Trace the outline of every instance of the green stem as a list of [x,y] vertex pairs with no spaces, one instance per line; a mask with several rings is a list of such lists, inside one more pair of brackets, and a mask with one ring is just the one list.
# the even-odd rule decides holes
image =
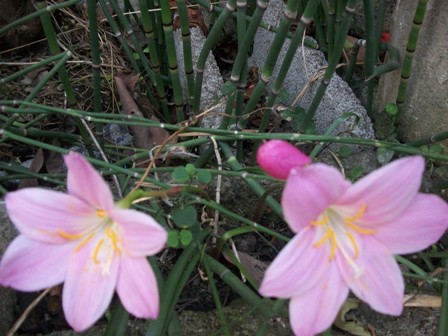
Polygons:
[[337,31],[337,35],[335,38],[335,43],[333,52],[329,58],[327,67],[323,77],[311,104],[306,113],[302,127],[302,131],[307,132],[312,129],[312,123],[314,116],[335,71],[344,47],[346,36],[352,20],[353,14],[355,11],[356,0],[348,0],[345,9],[341,26]]
[[438,335],[440,336],[444,336],[448,335],[448,280],[448,258],[446,258],[444,264],[445,271],[444,274],[443,279],[447,282],[443,284],[442,291],[442,304],[440,312],[440,318]]
[[200,106],[202,87],[204,73],[206,61],[210,52],[215,45],[218,41],[221,35],[221,31],[225,25],[228,21],[232,13],[235,9],[236,4],[236,0],[229,0],[226,4],[224,9],[212,27],[199,55],[196,65],[195,95],[193,107],[193,113],[197,115],[200,111]]
[[161,293],[160,304],[160,309],[158,318],[150,323],[146,335],[149,336],[162,336],[166,335],[166,331],[169,324],[170,318],[169,318],[172,313],[176,303],[185,284],[188,280],[199,259],[199,255],[197,252],[197,247],[195,244],[191,244],[181,254],[169,274],[163,289],[163,293]]
[[[94,105],[94,111],[99,112],[103,111],[102,110],[101,83],[101,54],[99,42],[97,12],[97,0],[88,0],[87,3],[88,15],[90,38],[90,42],[92,57],[92,79],[93,83]],[[100,123],[96,123],[96,134],[95,136],[101,148],[105,147],[104,146],[103,131],[103,125]]]
[[414,53],[416,48],[421,27],[426,11],[428,0],[419,0],[414,17],[412,26],[410,34],[408,40],[406,48],[405,56],[403,61],[401,73],[401,78],[396,100],[396,103],[399,110],[399,118],[402,113],[403,105],[406,97],[408,84],[412,66]]
[[227,240],[234,236],[254,231],[266,233],[270,235],[279,239],[280,240],[288,242],[290,239],[274,231],[269,229],[258,223],[251,221],[246,218],[236,214],[233,212],[225,208],[213,201],[209,201],[204,199],[195,197],[195,200],[199,203],[207,206],[214,209],[219,210],[220,213],[248,225],[248,228],[240,228],[240,230],[236,231],[231,230],[230,233],[225,233],[222,239]]
[[205,257],[204,259],[203,257],[203,262],[206,272],[208,280],[217,312],[217,314],[221,323],[222,327],[222,333],[226,336],[230,335],[229,325],[228,324],[224,313],[222,308],[222,304],[220,300],[219,293],[216,286],[214,278],[214,275],[211,269],[209,259]]
[[217,274],[220,278],[236,292],[247,302],[251,305],[257,308],[261,313],[267,317],[270,317],[272,314],[272,308],[268,305],[266,301],[262,299],[253,291],[247,286],[227,268],[219,262],[206,254],[204,257],[208,262],[213,272]]

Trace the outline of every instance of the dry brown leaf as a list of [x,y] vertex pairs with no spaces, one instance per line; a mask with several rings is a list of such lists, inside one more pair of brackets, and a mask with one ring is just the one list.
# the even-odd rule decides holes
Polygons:
[[348,298],[344,303],[340,309],[337,316],[335,322],[334,320],[334,325],[338,327],[338,328],[347,332],[351,335],[358,336],[370,336],[374,335],[374,330],[372,330],[363,325],[363,324],[355,319],[350,319],[346,318],[347,313],[352,310],[359,308],[359,300],[352,298]]
[[55,315],[61,312],[62,308],[62,285],[58,285],[53,287],[52,287],[49,292],[49,296],[47,305],[47,309],[51,314]]
[[[124,114],[134,116],[145,117],[155,121],[159,121],[150,111],[146,111],[147,116],[143,114],[133,97],[132,92],[138,80],[138,75],[119,73],[115,77],[115,82],[122,104]],[[164,129],[156,127],[130,126],[130,128],[133,132],[135,145],[140,148],[144,148],[150,150],[155,146],[162,144],[169,136],[169,133]]]
[[442,300],[440,296],[429,295],[425,294],[408,294],[404,296],[404,306],[407,307],[419,307],[436,308],[440,308],[442,303]]
[[[241,264],[247,272],[255,281],[259,285],[260,285],[263,277],[268,266],[268,264],[255,258],[248,254],[243,252],[238,252],[238,256]],[[223,252],[224,257],[231,263],[234,264],[232,258]]]
[[[41,169],[43,167],[44,161],[44,153],[42,149],[43,148],[39,148],[36,153],[33,159],[29,168],[30,171],[34,173],[38,173]],[[34,187],[38,186],[38,180],[37,178],[33,178],[31,179],[21,179],[19,183],[19,189],[25,188]]]
[[[63,157],[61,153],[56,152],[47,150],[44,150],[45,166],[47,172],[51,174],[57,174],[62,172],[63,171],[64,163]],[[60,147],[61,145],[60,141],[57,139],[55,139],[50,143],[54,146]]]

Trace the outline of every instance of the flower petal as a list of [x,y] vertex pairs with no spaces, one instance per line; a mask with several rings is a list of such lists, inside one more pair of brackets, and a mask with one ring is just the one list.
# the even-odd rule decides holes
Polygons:
[[420,251],[437,242],[448,228],[448,206],[446,202],[436,195],[432,195],[418,194],[403,214],[397,219],[386,225],[381,226],[374,238],[379,240],[391,250],[395,254],[405,254]]
[[336,202],[339,198],[349,187],[350,183],[343,178],[339,171],[332,167],[322,164],[313,164],[308,166],[292,169],[290,173],[282,195],[282,206],[285,218],[289,225],[292,231],[297,232],[309,225],[311,221],[317,220],[318,216],[324,212],[330,204]]
[[153,319],[157,318],[159,311],[159,294],[157,282],[155,275],[146,258],[122,258],[120,265],[120,272],[117,283],[117,292],[123,305],[128,312],[139,318],[149,318]]
[[316,234],[316,230],[314,229],[304,229],[298,234],[286,245],[268,268],[262,281],[259,291],[263,296],[285,298],[290,298],[304,293],[314,286],[322,276],[325,276],[328,268],[330,251],[327,244],[318,248],[313,247]]
[[71,152],[63,158],[68,168],[67,179],[67,187],[69,194],[73,195],[98,209],[111,210],[114,204],[111,191],[108,185],[100,175],[84,157],[78,153]]
[[413,200],[417,193],[420,187],[424,165],[424,158],[416,156],[397,160],[373,172],[361,179],[350,188],[346,192],[338,203],[338,205],[351,207],[356,214],[364,205],[367,208],[358,222],[370,227],[381,225],[396,219],[409,205]]
[[339,254],[336,258],[342,274],[348,286],[358,298],[366,302],[375,310],[381,313],[397,316],[401,314],[403,308],[404,286],[403,278],[400,270],[393,256],[388,248],[373,238],[368,236],[364,236],[359,257],[355,261],[358,266],[363,270],[362,274],[357,275],[353,268]]
[[112,219],[119,224],[123,239],[124,249],[134,257],[139,257],[157,254],[165,245],[167,240],[167,231],[150,216],[138,211],[131,209],[115,209],[109,213],[109,214]]
[[80,332],[92,326],[103,314],[109,305],[112,299],[118,276],[119,264],[119,257],[112,258],[108,272],[106,272],[100,265],[95,263],[92,257],[92,246],[87,245],[74,254],[70,260],[63,290],[63,309],[67,321],[75,331]]
[[0,264],[0,284],[3,286],[9,286],[21,291],[36,291],[57,285],[63,282],[66,274],[67,266],[67,260],[75,247],[71,244],[56,245],[44,244],[30,240],[23,235],[19,235],[8,247],[4,254]]
[[340,308],[346,299],[348,295],[349,290],[347,286],[344,282],[338,269],[337,265],[334,261],[328,269],[328,273],[319,281],[319,283],[310,290],[299,296],[293,297],[290,302],[289,307],[290,322],[293,330],[296,335],[305,336],[311,336],[324,331],[331,326],[335,319]]
[[44,243],[64,243],[68,240],[57,233],[61,230],[68,234],[76,234],[93,225],[98,221],[93,208],[83,202],[76,197],[59,192],[37,188],[28,188],[8,193],[5,197],[6,209],[11,220],[23,235],[29,238]]
[[291,169],[311,163],[311,159],[294,146],[286,141],[280,140],[271,140],[261,145],[257,153],[257,161],[261,168],[270,175],[276,178],[283,179],[287,178]]

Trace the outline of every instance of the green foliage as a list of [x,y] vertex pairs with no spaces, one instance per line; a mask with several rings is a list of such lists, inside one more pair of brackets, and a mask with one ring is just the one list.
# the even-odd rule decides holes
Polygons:
[[289,122],[291,127],[295,132],[299,131],[303,122],[305,115],[305,110],[299,106],[294,109],[290,108],[288,108],[282,109],[280,113],[282,118],[284,120]]
[[381,165],[384,165],[390,162],[394,155],[394,151],[390,150],[386,148],[378,148],[376,152],[376,156],[378,161]]
[[338,153],[341,158],[344,158],[348,157],[353,154],[353,151],[351,147],[346,145],[344,145],[340,147]]
[[169,247],[174,248],[179,248],[180,246],[185,247],[189,245],[192,241],[193,239],[193,235],[190,230],[186,229],[181,229],[183,230],[170,230],[168,233],[168,238],[167,243]]
[[175,182],[180,183],[186,183],[191,181],[195,179],[202,183],[206,184],[210,183],[212,179],[212,175],[209,171],[202,169],[200,170],[196,168],[192,164],[188,164],[185,166],[179,166],[174,169],[172,177]]
[[171,217],[173,221],[179,228],[183,228],[190,227],[196,223],[197,221],[197,212],[195,207],[191,205],[187,205],[187,206],[173,210],[172,214],[171,212]]
[[347,177],[350,180],[354,182],[364,175],[365,171],[363,167],[361,166],[357,166],[348,172]]
[[[256,90],[244,93],[235,89],[245,87],[247,70],[247,58],[253,39],[248,38],[251,27],[263,25],[259,6],[253,6],[242,15],[244,32],[240,35],[251,41],[246,46],[239,45],[232,72],[241,77],[239,82],[227,80],[215,93],[215,103],[224,96],[235,99],[242,115],[232,120],[235,107],[233,99],[226,110],[227,115],[219,129],[203,128],[195,118],[185,132],[200,132],[208,135],[185,139],[180,134],[179,143],[191,154],[201,153],[202,146],[211,144],[209,136],[215,136],[226,170],[220,171],[214,161],[202,154],[200,159],[184,165],[178,166],[178,158],[154,167],[151,173],[171,171],[174,183],[183,184],[181,192],[171,185],[150,175],[144,180],[154,193],[134,206],[150,215],[168,229],[168,247],[178,251],[167,251],[174,261],[164,269],[165,279],[158,279],[161,290],[160,319],[150,322],[148,335],[164,335],[183,289],[200,262],[209,263],[208,278],[212,289],[214,278],[219,277],[266,316],[266,321],[271,316],[269,300],[263,300],[226,267],[210,256],[210,240],[216,238],[218,246],[227,244],[226,237],[255,232],[286,242],[288,238],[260,222],[255,225],[252,219],[238,214],[234,207],[209,200],[202,185],[211,183],[214,174],[226,175],[246,182],[256,197],[262,198],[266,193],[265,186],[258,181],[267,177],[257,166],[246,168],[246,151],[241,156],[235,155],[234,148],[246,149],[273,137],[322,147],[332,143],[342,143],[337,154],[342,159],[354,154],[349,144],[381,146],[376,153],[379,162],[383,165],[391,161],[395,152],[410,154],[422,154],[433,162],[448,161],[439,144],[407,146],[396,142],[397,108],[396,104],[387,104],[376,120],[375,127],[378,138],[388,140],[360,139],[334,136],[338,125],[355,114],[342,116],[322,135],[315,135],[314,125],[310,122],[323,97],[326,84],[318,81],[314,84],[320,88],[308,111],[298,106],[284,107],[291,99],[283,83],[284,76],[278,76],[274,69],[283,69],[278,73],[286,75],[293,55],[303,40],[303,20],[299,21],[298,34],[290,39],[291,53],[280,65],[277,57],[269,57],[264,67],[258,70],[265,80],[255,80]],[[0,116],[2,139],[6,152],[11,148],[11,162],[0,162],[0,169],[7,175],[1,176],[0,183],[33,177],[48,184],[64,184],[65,174],[55,176],[25,168],[17,163],[22,159],[20,144],[26,145],[27,156],[31,148],[44,148],[56,153],[65,154],[71,146],[81,144],[80,127],[72,133],[73,137],[62,136],[53,130],[45,131],[40,129],[39,120],[52,121],[48,117],[57,116],[59,120],[72,118],[89,122],[101,138],[100,125],[120,124],[145,128],[163,128],[172,133],[181,129],[185,125],[174,121],[168,106],[175,106],[177,122],[186,119],[185,111],[193,111],[191,118],[200,113],[199,102],[203,101],[201,75],[206,76],[205,61],[216,46],[214,32],[208,35],[195,73],[186,60],[192,58],[188,34],[181,33],[188,87],[180,87],[176,57],[173,46],[172,9],[165,0],[162,14],[157,5],[164,1],[139,1],[147,7],[156,7],[141,11],[141,16],[125,16],[114,8],[115,15],[108,11],[106,28],[115,33],[121,61],[134,73],[141,74],[135,91],[147,97],[160,114],[155,114],[162,124],[157,121],[116,114],[112,111],[96,107],[90,112],[68,101],[69,108],[54,108],[52,104],[32,103],[39,97],[17,93],[9,86],[0,86],[0,96],[4,99]],[[127,192],[135,177],[139,178],[143,170],[135,164],[147,156],[148,148],[123,148],[99,141],[106,158],[96,159],[92,154],[89,159],[112,182],[111,176],[126,180]],[[343,6],[338,9],[341,21],[324,22],[322,46],[327,55],[329,65],[325,71],[325,82],[330,82],[346,37],[346,24],[352,19],[343,14]],[[262,118],[266,121],[257,131],[240,133],[228,129],[226,122],[246,120],[258,109],[263,112]],[[226,219],[216,234],[199,222],[199,205],[218,212]],[[128,315],[118,301],[113,308],[107,334],[125,333]],[[269,123],[269,112],[272,107],[294,132],[273,134],[265,131]],[[280,25],[271,28],[280,33],[269,53],[275,56],[290,33],[290,19],[282,18]],[[223,24],[232,20],[229,7],[215,6],[216,21],[213,30],[221,33]],[[59,58],[42,63],[33,70],[49,68],[49,64],[63,60],[51,69],[56,77],[59,68],[70,70],[69,55],[61,53]],[[307,19],[315,19],[309,5],[317,4],[321,21],[325,21],[324,5],[336,2],[301,0]],[[145,30],[146,44],[123,32],[129,32],[131,18]],[[268,196],[265,200],[266,212],[271,211],[281,221],[281,206],[275,198]],[[10,75],[10,68],[0,72],[0,78],[8,76],[6,83],[17,81],[31,71],[30,65],[27,72]],[[347,172],[347,178],[354,182],[365,174],[364,167],[358,166]],[[186,2],[177,0],[180,23],[189,30],[189,17],[180,13],[182,5],[186,11]],[[376,64],[377,50],[367,55],[371,68],[367,73],[374,75],[371,71]],[[79,80],[71,74],[72,84],[65,76],[61,78],[70,97],[70,86]],[[178,206],[169,212],[160,199],[166,197]],[[434,173],[446,179],[448,168],[434,166]],[[103,66],[102,80],[113,77]],[[97,95],[105,94],[105,85],[101,88],[93,88]],[[100,5],[106,12],[108,2],[101,0]],[[188,105],[182,100],[188,89]],[[21,96],[26,96],[26,101],[12,101]],[[10,189],[0,186],[0,193],[6,193]],[[56,137],[63,141],[61,145],[52,142]],[[76,59],[84,57],[82,53],[75,51]],[[297,5],[296,1],[287,1],[287,6]],[[198,5],[207,7],[205,1],[197,1]],[[83,140],[84,144],[91,137],[87,134]],[[231,229],[227,226],[229,220],[233,221]],[[92,63],[88,55],[86,64]],[[193,108],[192,97],[197,108]],[[210,169],[200,168],[207,165]]]
[[[439,154],[443,153],[442,152],[442,146],[439,144],[435,144],[430,146],[425,145],[420,147],[420,148],[422,151],[422,153]],[[429,159],[432,161],[434,161],[435,160]]]

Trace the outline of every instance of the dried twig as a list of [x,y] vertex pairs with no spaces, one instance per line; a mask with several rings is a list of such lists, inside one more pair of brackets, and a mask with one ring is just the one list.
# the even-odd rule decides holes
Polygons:
[[31,303],[12,327],[7,333],[6,336],[13,336],[15,332],[19,329],[22,324],[31,312],[44,297],[50,292],[51,288],[48,288],[43,292]]

